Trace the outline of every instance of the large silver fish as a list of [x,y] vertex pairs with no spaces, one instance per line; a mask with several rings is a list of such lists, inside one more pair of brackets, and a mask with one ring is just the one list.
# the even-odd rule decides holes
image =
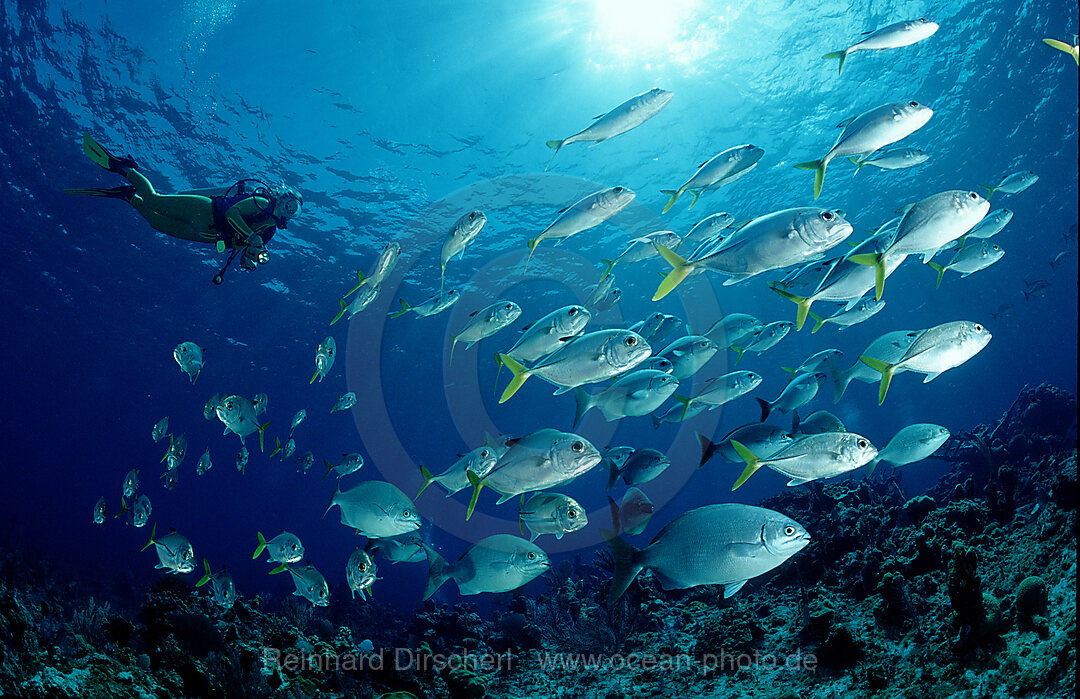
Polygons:
[[919,165],[929,159],[929,155],[920,149],[905,147],[878,152],[861,158],[849,157],[850,161],[856,165],[855,175],[866,165],[871,165],[880,169],[889,170],[905,169]]
[[962,278],[993,265],[1001,259],[1005,253],[1004,249],[997,245],[986,240],[982,240],[974,244],[965,246],[956,252],[950,262],[944,265],[939,263],[929,262],[929,266],[938,272],[936,287],[940,288],[941,282],[946,271],[951,270],[960,273]]
[[694,246],[701,245],[714,240],[719,236],[732,232],[730,228],[735,221],[735,217],[731,214],[726,212],[713,214],[699,221],[691,229],[682,239],[684,244]]
[[473,344],[498,332],[512,323],[520,316],[522,311],[519,305],[512,301],[506,300],[499,300],[485,308],[470,314],[470,319],[462,330],[453,336],[450,358],[451,363],[457,342],[467,342],[466,349],[470,348]]
[[768,457],[758,456],[737,440],[732,440],[731,445],[747,465],[731,489],[737,489],[762,466],[766,466],[790,478],[787,486],[796,486],[815,480],[834,477],[855,469],[872,461],[877,454],[877,449],[864,437],[853,433],[839,432],[829,432],[798,437],[784,449]]
[[401,534],[418,529],[420,525],[420,517],[411,500],[393,484],[383,481],[369,481],[363,482],[343,492],[338,479],[336,488],[328,506],[326,512],[336,505],[341,509],[341,524],[357,529],[357,533],[368,537],[381,538]]
[[576,411],[573,425],[576,427],[588,410],[595,408],[599,409],[608,423],[625,417],[638,417],[646,415],[655,410],[677,390],[680,381],[670,373],[657,370],[636,370],[618,377],[611,385],[594,394],[590,394],[580,387],[575,389]]
[[216,604],[226,610],[231,609],[237,598],[237,593],[234,581],[230,573],[223,567],[221,571],[213,573],[208,561],[204,556],[204,565],[205,575],[194,585],[198,588],[210,582],[210,599]]
[[156,523],[152,529],[149,542],[142,547],[143,552],[153,544],[160,562],[154,568],[167,570],[171,573],[184,574],[192,572],[195,568],[195,559],[192,545],[188,539],[174,530],[170,530],[170,533],[160,538],[156,538]]
[[895,23],[874,31],[864,33],[864,38],[843,50],[831,52],[824,55],[824,59],[839,59],[839,73],[841,74],[846,59],[849,54],[859,51],[878,51],[908,46],[924,40],[934,34],[939,28],[938,24],[923,18]]
[[399,317],[411,311],[415,312],[418,316],[425,317],[438,314],[454,305],[460,298],[460,292],[457,290],[449,290],[435,295],[421,303],[414,306],[409,304],[404,298],[398,299],[402,307],[399,311],[391,313],[390,317]]
[[563,494],[545,492],[535,494],[523,503],[519,511],[519,522],[530,530],[530,541],[534,541],[541,534],[552,534],[560,540],[565,534],[580,530],[588,524],[586,512],[576,500]]
[[821,159],[797,164],[795,168],[815,171],[814,194],[815,201],[820,194],[827,165],[835,158],[869,154],[908,136],[926,124],[934,113],[931,109],[914,100],[890,103],[876,107],[858,116],[841,122],[838,126],[844,128],[833,147]]
[[206,350],[193,342],[181,342],[174,350],[173,355],[175,360],[180,367],[182,371],[188,375],[192,384],[197,379],[204,365],[204,353]]
[[412,563],[426,561],[425,544],[418,530],[394,536],[369,540],[364,549],[370,552],[379,554],[394,564],[401,562]]
[[731,463],[741,462],[741,458],[731,444],[732,440],[738,441],[751,450],[760,457],[765,458],[781,451],[791,444],[796,438],[785,429],[768,423],[751,423],[734,429],[715,443],[704,435],[697,433],[701,451],[698,467],[700,468],[714,456],[718,454]]
[[268,555],[267,563],[273,562],[285,564],[298,562],[303,559],[305,550],[301,540],[294,534],[282,530],[278,535],[269,540],[265,539],[261,532],[257,532],[258,544],[252,556],[253,561],[265,550]]
[[588,333],[565,345],[532,367],[526,367],[507,354],[500,355],[500,359],[513,373],[513,378],[501,396],[500,403],[505,402],[520,388],[529,377],[535,375],[557,386],[556,395],[567,392],[579,386],[607,379],[629,370],[650,356],[652,349],[641,337],[632,331],[614,329]]
[[920,461],[932,455],[950,438],[951,434],[949,430],[939,425],[928,423],[920,423],[907,426],[898,431],[880,451],[870,465],[869,473],[872,473],[877,464],[883,461],[896,466],[902,466]]
[[1039,178],[1037,174],[1031,171],[1025,171],[1011,174],[1003,178],[998,184],[993,186],[981,185],[988,190],[987,199],[989,199],[995,192],[999,191],[1009,194],[1016,194],[1025,190],[1037,182]]
[[454,579],[461,595],[471,595],[487,592],[495,593],[506,592],[519,588],[546,571],[550,565],[547,555],[537,545],[522,538],[505,534],[498,534],[481,540],[471,547],[454,563],[450,564],[432,548],[426,547],[429,564],[429,575],[423,599],[427,601],[446,580]]
[[353,598],[359,593],[362,600],[370,593],[370,589],[377,577],[377,567],[367,550],[358,546],[349,557],[346,566],[346,579]]
[[577,142],[591,142],[595,145],[608,139],[626,132],[638,126],[654,116],[667,105],[673,96],[672,92],[657,87],[631,98],[604,114],[597,116],[594,123],[581,131],[566,138],[546,141],[546,146],[555,149],[552,160],[562,147]]
[[337,350],[335,338],[328,336],[318,345],[315,357],[315,362],[316,370],[308,384],[313,383],[317,377],[320,382],[327,376],[333,365],[336,358]]
[[309,564],[301,566],[286,565],[284,569],[292,577],[295,587],[293,595],[301,597],[311,602],[313,606],[328,606],[330,595],[329,587],[323,575],[313,566]]
[[718,154],[700,166],[694,175],[676,190],[660,190],[670,198],[662,210],[665,214],[687,190],[692,193],[693,198],[688,208],[692,208],[698,199],[704,192],[717,189],[738,180],[755,168],[758,162],[764,154],[764,150],[752,144],[745,144],[730,148]]
[[520,494],[548,489],[568,482],[591,469],[600,462],[601,456],[592,444],[578,435],[547,428],[543,428],[514,441],[506,452],[501,455],[494,468],[482,478],[471,472],[466,473],[474,489],[467,512],[467,519],[471,517],[482,487],[486,485],[501,494],[497,504],[501,504]]
[[928,383],[945,371],[963,364],[983,349],[991,339],[991,333],[981,324],[970,321],[954,321],[925,330],[914,340],[899,360],[891,362],[865,355],[859,358],[871,368],[880,373],[879,404],[883,403],[893,376],[904,371],[911,371],[925,374],[924,383]]
[[608,498],[612,516],[614,534],[636,535],[641,533],[647,526],[655,510],[655,506],[643,491],[635,487],[629,487],[624,495],[620,503],[616,504],[612,498]]
[[522,333],[518,340],[505,354],[522,363],[533,363],[550,354],[582,334],[591,317],[591,313],[582,305],[570,305],[555,310],[538,320],[522,328]]
[[822,373],[805,373],[797,376],[785,387],[776,399],[770,402],[760,398],[756,398],[761,408],[761,422],[765,421],[774,410],[784,413],[791,412],[812,401],[827,379],[826,375]]
[[674,395],[674,398],[684,406],[684,411],[688,411],[693,406],[702,406],[706,409],[712,410],[748,393],[756,388],[762,381],[762,377],[757,373],[750,371],[736,371],[706,380],[705,387],[693,397]]
[[560,216],[535,238],[528,241],[530,261],[539,242],[549,239],[563,240],[583,231],[594,227],[615,216],[633,201],[635,193],[626,187],[616,186],[592,193],[560,211]]
[[693,509],[681,515],[664,527],[646,548],[638,550],[615,536],[607,538],[614,557],[614,576],[609,593],[609,602],[617,600],[642,570],[650,569],[664,589],[682,589],[705,585],[723,585],[725,599],[735,595],[749,579],[759,576],[779,566],[809,543],[811,537],[799,523],[784,515],[767,509],[743,504],[725,503]]
[[467,246],[474,241],[487,223],[486,215],[482,211],[474,210],[464,215],[455,222],[451,228],[447,239],[444,243],[440,255],[441,277],[445,278],[446,264],[456,255],[464,256],[464,252]]
[[467,472],[471,472],[482,479],[494,468],[500,456],[493,447],[485,445],[472,450],[462,456],[452,465],[440,474],[434,475],[426,468],[421,465],[421,470],[424,482],[417,496],[425,490],[432,482],[437,483],[447,490],[446,498],[470,486]]
[[654,301],[662,298],[672,291],[694,270],[704,268],[728,275],[725,285],[738,283],[761,273],[817,259],[826,251],[846,239],[854,229],[839,210],[832,211],[815,207],[799,207],[775,212],[754,219],[727,240],[720,250],[699,259],[688,260],[662,247],[657,249],[673,269],[662,282],[653,297]]
[[628,265],[654,258],[659,254],[654,244],[662,245],[667,248],[674,251],[678,250],[683,241],[675,232],[668,230],[660,230],[631,240],[627,248],[615,258],[601,260],[606,266],[601,278],[607,277],[618,264]]
[[215,411],[219,419],[225,426],[225,434],[232,432],[239,436],[243,446],[247,436],[257,431],[259,433],[260,451],[263,451],[265,429],[271,423],[258,424],[255,404],[251,400],[239,395],[227,395],[219,404]]
[[718,345],[707,337],[698,335],[688,335],[672,342],[661,351],[657,352],[655,356],[666,358],[672,363],[672,375],[681,380],[690,377],[703,367],[720,349]]
[[[859,354],[890,363],[898,362],[914,341],[918,338],[922,331],[914,330],[898,330],[885,333],[874,340]],[[848,369],[835,369],[829,374],[834,383],[834,403],[839,403],[852,379],[868,383],[879,381],[880,374],[871,368],[860,359],[856,359]]]
[[846,306],[829,316],[820,316],[813,312],[807,313],[815,322],[812,330],[813,334],[822,329],[826,323],[834,323],[841,330],[864,321],[868,319],[883,309],[886,301],[870,298],[861,299],[852,306]]

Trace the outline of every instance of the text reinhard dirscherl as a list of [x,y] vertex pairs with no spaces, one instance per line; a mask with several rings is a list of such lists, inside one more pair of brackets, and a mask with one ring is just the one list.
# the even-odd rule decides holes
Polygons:
[[408,670],[425,672],[466,667],[482,674],[512,669],[513,665],[531,660],[545,671],[603,671],[608,672],[648,670],[677,671],[697,670],[703,673],[718,671],[733,672],[737,670],[756,668],[767,670],[816,670],[817,656],[807,653],[775,654],[756,651],[749,653],[731,653],[721,650],[717,653],[700,655],[635,653],[621,654],[549,653],[534,651],[525,656],[510,653],[458,653],[442,654],[420,653],[408,648],[386,649],[377,653],[308,654],[284,652],[279,648],[266,647],[263,651],[263,671],[269,673],[282,670],[293,673],[308,671],[380,671],[391,667],[397,671]]

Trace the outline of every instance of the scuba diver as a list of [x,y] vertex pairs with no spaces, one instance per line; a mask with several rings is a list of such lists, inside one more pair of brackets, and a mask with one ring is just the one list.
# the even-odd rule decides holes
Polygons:
[[244,179],[227,188],[192,190],[173,195],[158,194],[147,178],[138,171],[138,166],[132,158],[114,156],[87,134],[83,134],[83,151],[98,165],[127,179],[130,185],[113,188],[66,189],[64,193],[122,199],[131,204],[156,230],[183,240],[214,244],[218,252],[232,251],[226,263],[212,281],[220,285],[226,272],[236,256],[241,255],[240,266],[251,271],[270,260],[266,247],[277,229],[285,229],[290,220],[299,214],[303,201],[301,194],[293,188],[283,185],[271,187],[256,179]]

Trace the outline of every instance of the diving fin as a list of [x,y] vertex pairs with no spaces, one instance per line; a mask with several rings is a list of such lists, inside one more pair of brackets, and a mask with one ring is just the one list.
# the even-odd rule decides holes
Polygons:
[[122,175],[126,175],[128,169],[139,169],[136,163],[131,157],[115,157],[88,134],[83,133],[83,149],[88,157],[104,169]]
[[127,185],[113,188],[97,188],[75,189],[67,189],[63,190],[65,194],[74,195],[81,195],[121,199],[130,203],[136,192],[134,186]]

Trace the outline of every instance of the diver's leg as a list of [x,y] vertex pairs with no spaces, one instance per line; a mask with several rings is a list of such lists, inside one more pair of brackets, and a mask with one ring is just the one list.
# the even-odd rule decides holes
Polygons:
[[195,242],[212,243],[216,240],[215,236],[209,232],[208,228],[198,228],[192,225],[190,220],[169,216],[151,207],[143,197],[135,195],[130,201],[132,205],[147,221],[153,228],[170,236]]
[[[198,195],[162,195],[157,193],[148,179],[134,169],[129,169],[124,175],[135,188],[137,195],[132,201],[133,206],[150,221],[153,227],[172,236],[200,242],[215,242],[216,236],[210,232],[213,224],[213,214],[212,203],[209,198]],[[151,219],[150,213],[159,215],[154,219],[159,221],[161,217],[174,220],[167,229],[158,227]]]

